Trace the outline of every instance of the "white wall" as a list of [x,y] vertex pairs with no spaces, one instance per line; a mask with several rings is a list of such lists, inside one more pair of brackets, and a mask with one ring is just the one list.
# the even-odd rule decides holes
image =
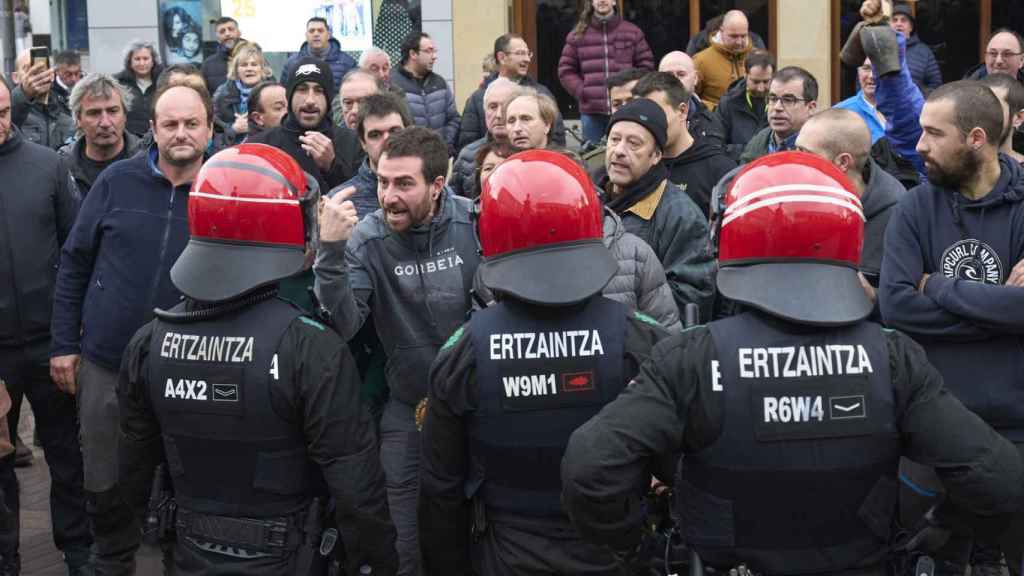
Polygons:
[[158,42],[158,23],[157,2],[149,0],[87,0],[89,27],[90,71],[113,73],[119,72],[123,67],[123,50],[132,41],[138,39]]
[[454,60],[453,39],[452,0],[422,0],[421,6],[422,14],[422,31],[431,36],[435,43],[438,54],[438,59],[434,67],[434,72],[441,76],[452,86],[454,82]]
[[47,34],[51,34],[50,9],[50,4],[49,0],[30,0],[29,7],[29,11],[30,21],[34,35]]

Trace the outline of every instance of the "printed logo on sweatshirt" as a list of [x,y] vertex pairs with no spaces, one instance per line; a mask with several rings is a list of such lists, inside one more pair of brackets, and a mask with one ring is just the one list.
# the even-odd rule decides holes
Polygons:
[[432,257],[428,259],[415,262],[404,262],[397,264],[394,268],[394,274],[397,276],[411,276],[431,274],[448,270],[460,267],[464,262],[458,253],[453,248],[449,248],[440,252],[437,256]]
[[945,250],[942,256],[942,272],[945,277],[953,279],[965,280],[997,285],[1002,284],[1003,280],[1003,265],[997,253],[988,245],[975,239],[965,239],[954,244]]

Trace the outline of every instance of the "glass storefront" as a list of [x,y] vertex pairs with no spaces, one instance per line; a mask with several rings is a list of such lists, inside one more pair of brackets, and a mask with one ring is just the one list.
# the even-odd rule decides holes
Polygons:
[[[538,80],[553,91],[561,109],[571,118],[578,116],[575,100],[562,89],[557,77],[557,67],[566,36],[573,28],[577,21],[580,3],[576,0],[536,0],[536,59]],[[678,50],[685,51],[690,38],[691,15],[689,2],[685,0],[623,0],[623,13],[626,19],[638,25],[645,33],[646,38],[654,54],[656,64],[667,53]],[[770,0],[701,0],[699,22],[702,29],[708,20],[731,9],[741,9],[749,16],[751,31],[759,35],[767,45],[769,41],[769,10]]]

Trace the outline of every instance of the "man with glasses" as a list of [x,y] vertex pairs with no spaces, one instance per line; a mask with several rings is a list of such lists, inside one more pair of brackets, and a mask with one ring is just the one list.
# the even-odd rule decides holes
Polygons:
[[1004,73],[1024,81],[1020,71],[1024,63],[1024,41],[1018,33],[1010,29],[1002,28],[995,31],[987,44],[983,64],[978,66],[967,75],[967,79],[977,80],[994,73]]
[[807,121],[817,110],[818,84],[813,75],[805,69],[795,66],[789,66],[780,69],[772,79],[766,99],[767,104],[768,126],[757,133],[746,146],[740,158],[740,163],[747,163],[766,154],[794,149],[796,139],[800,130]]
[[[470,95],[465,104],[458,140],[459,150],[487,135],[484,104],[484,95],[488,85],[497,78],[505,78],[524,87],[531,88],[554,99],[550,90],[528,75],[529,67],[533,54],[526,42],[520,35],[509,33],[498,37],[494,44],[494,55],[498,70],[487,78],[482,86]],[[552,144],[565,147],[565,129],[560,113],[549,137]]]
[[437,59],[437,48],[432,38],[426,33],[415,31],[406,36],[401,45],[401,66],[391,71],[391,86],[404,94],[415,124],[429,128],[439,133],[447,145],[449,156],[454,156],[461,118],[457,110],[453,93],[444,78],[432,71]]

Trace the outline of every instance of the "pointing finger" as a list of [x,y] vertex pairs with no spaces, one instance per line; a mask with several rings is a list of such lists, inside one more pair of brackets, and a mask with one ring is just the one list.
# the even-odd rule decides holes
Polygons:
[[356,188],[354,186],[350,186],[341,190],[327,200],[337,205],[342,203],[349,199],[356,192]]

